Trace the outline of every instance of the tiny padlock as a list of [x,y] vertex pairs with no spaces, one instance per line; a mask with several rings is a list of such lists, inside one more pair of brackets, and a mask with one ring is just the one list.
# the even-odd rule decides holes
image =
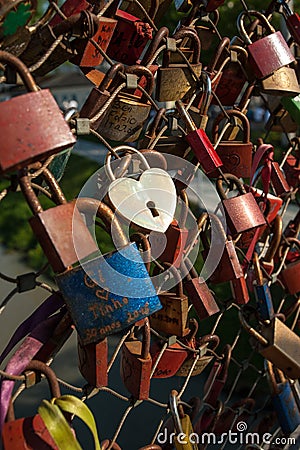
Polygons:
[[[0,159],[0,169],[1,173],[17,170],[33,162],[45,159],[51,155],[59,152],[75,144],[76,141],[62,115],[50,91],[46,89],[39,90],[27,68],[20,60],[7,52],[0,51],[0,61],[13,67],[18,71],[23,80],[26,87],[30,92],[24,95],[15,97],[0,104],[0,128],[3,134],[3,141],[1,146]],[[51,114],[51,121],[49,121],[49,114]]]
[[150,383],[150,379],[152,364],[152,359],[149,351],[150,349],[150,326],[148,318],[145,318],[143,326],[143,338],[142,342],[135,337],[130,336],[123,344],[121,356],[120,369],[121,377],[124,384],[133,397],[138,400],[145,400],[149,397]]
[[233,236],[248,231],[264,226],[266,223],[264,216],[255,200],[254,195],[250,192],[247,193],[241,182],[238,178],[230,174],[225,175],[225,177],[228,181],[232,181],[236,186],[240,195],[233,197],[227,198],[222,185],[222,178],[217,179],[217,189],[222,201],[228,227]]
[[241,310],[239,316],[242,325],[249,334],[254,337],[258,344],[258,349],[260,354],[274,364],[275,366],[283,371],[287,377],[294,379],[299,378],[300,374],[300,337],[276,316],[267,324],[262,325],[259,332],[247,322]]

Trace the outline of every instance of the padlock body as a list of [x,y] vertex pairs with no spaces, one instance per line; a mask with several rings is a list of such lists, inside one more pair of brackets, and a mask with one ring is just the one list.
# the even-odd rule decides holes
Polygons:
[[167,334],[174,335],[181,337],[185,336],[189,331],[186,325],[187,324],[188,310],[188,299],[184,294],[181,298],[174,293],[166,292],[158,295],[163,308],[158,311],[150,316],[150,321],[151,327],[158,331],[162,331]]
[[249,58],[249,62],[255,75],[259,80],[269,75],[278,69],[291,63],[295,60],[285,40],[280,31],[277,31],[254,42],[247,47]]
[[206,318],[219,312],[219,308],[209,288],[203,278],[199,277],[197,278],[193,278],[184,282],[184,288],[190,300],[194,307],[199,319],[201,320]]
[[44,423],[40,415],[36,415],[32,417],[23,418],[8,422],[4,424],[2,433],[3,447],[4,450],[26,450],[30,449],[49,450],[59,450],[59,447],[55,443]]
[[287,265],[285,269],[283,269],[279,275],[280,280],[281,280],[288,292],[292,295],[297,294],[300,290],[300,262],[299,260],[288,264]]
[[278,421],[282,430],[284,434],[289,435],[297,428],[300,423],[300,414],[299,409],[294,396],[290,385],[288,381],[277,384],[278,394],[272,396],[273,405],[277,415]]
[[234,279],[230,281],[231,289],[233,298],[235,303],[242,305],[247,304],[249,300],[249,295],[246,281],[243,275],[241,277]]
[[[191,376],[195,376],[201,374],[208,364],[213,360],[213,356],[206,356],[206,355],[199,358],[191,374]],[[187,377],[190,374],[191,368],[194,362],[194,358],[192,357],[188,357],[183,363],[176,373],[176,377],[177,376]]]
[[269,343],[267,347],[260,345],[259,352],[267,359],[284,372],[287,377],[294,379],[299,378],[300,374],[300,338],[292,331],[282,321],[275,317],[269,326],[262,327],[261,334]]
[[233,236],[262,226],[266,223],[265,219],[254,198],[251,192],[245,194],[223,200],[222,202],[226,217],[227,224],[230,231]]
[[[101,256],[56,276],[56,280],[68,307],[76,328],[84,344],[95,342],[111,334],[116,333],[155,312],[161,308],[161,304],[137,247],[134,243],[109,254]],[[118,289],[127,284],[131,282],[131,296],[125,296],[112,292],[114,285]],[[110,291],[102,287],[110,285]]]
[[[72,15],[79,13],[84,10],[86,10],[90,7],[90,3],[89,3],[85,0],[66,0],[63,5],[61,5],[60,9],[63,14],[67,17],[69,17]],[[59,23],[61,23],[63,19],[57,12],[53,17],[49,23],[50,26],[53,27]]]
[[150,377],[152,365],[152,359],[150,353],[146,359],[141,358],[142,342],[136,339],[132,341],[125,341],[122,348],[121,361],[121,377],[124,384],[128,390],[133,396],[136,399],[145,400],[149,397],[150,383]]
[[[241,277],[243,274],[242,268],[237,256],[233,241],[225,241],[225,246],[220,260],[216,268],[210,277],[209,281],[216,284],[225,282]],[[205,260],[208,254],[208,251],[204,249],[203,253]]]
[[[172,264],[175,268],[179,268],[182,262],[182,258],[184,253],[188,236],[188,230],[185,228],[181,228],[178,226],[176,221],[173,221],[166,231],[163,236],[158,232],[152,232],[150,237],[151,247],[152,254],[156,256],[160,261],[165,262]],[[165,247],[161,253],[161,250],[165,244]]]
[[108,347],[107,338],[97,342],[85,345],[81,341],[79,337],[77,346],[78,350],[79,368],[82,375],[88,382],[92,386],[98,388],[102,386],[107,386],[108,382],[107,365],[108,367]]
[[278,163],[274,161],[270,164],[272,164],[271,178],[271,182],[275,193],[278,197],[286,195],[290,192],[290,187],[284,176],[283,172],[280,167]]
[[40,91],[28,93],[20,96],[15,97],[7,101],[0,103],[0,128],[2,131],[2,140],[0,154],[0,170],[2,173],[19,169],[33,162],[44,159],[51,155],[59,152],[75,144],[76,140],[69,128],[62,115],[56,102],[48,89],[44,89]]
[[[156,101],[163,102],[181,100],[190,90],[194,91],[196,87],[196,82],[193,77],[188,66],[180,64],[172,64],[168,67],[159,67],[157,74],[157,80]],[[200,77],[202,68],[202,64],[193,64],[193,69],[199,78]]]
[[[298,188],[300,183],[300,166],[299,159],[295,158],[293,155],[289,155],[283,167],[288,184],[294,188]],[[300,121],[300,116],[299,119]]]
[[252,142],[246,143],[235,141],[221,141],[217,147],[216,150],[223,164],[223,171],[234,175],[240,178],[250,178],[251,173],[252,159],[252,152],[253,146]]
[[300,45],[300,17],[298,13],[296,12],[295,12],[289,16],[286,17],[286,23],[289,31],[291,35],[297,44]]
[[217,168],[222,166],[222,162],[220,158],[214,148],[206,133],[203,129],[198,129],[186,135],[186,139],[193,151],[196,157],[200,163],[204,171],[208,174],[214,172]]
[[282,67],[275,71],[270,75],[261,81],[261,91],[267,94],[280,96],[293,96],[299,94],[299,86],[295,70],[290,67]]
[[127,65],[134,65],[138,60],[146,45],[152,36],[152,28],[149,28],[146,32],[145,25],[138,18],[122,10],[118,10],[115,16],[117,20],[117,24],[110,43],[107,49],[107,55],[114,60]]
[[269,286],[268,285],[266,280],[263,280],[263,284],[262,285],[258,285],[256,281],[253,282],[255,297],[258,304],[258,309],[260,318],[263,320],[272,320],[274,316],[274,310],[273,303]]
[[[71,62],[81,67],[94,67],[100,65],[104,58],[98,49],[87,39],[76,39],[73,43],[73,48],[77,50],[77,55],[71,59]],[[99,26],[98,31],[94,34],[92,38],[100,47],[104,52],[106,51],[114,32],[117,22],[115,19],[107,18],[102,16],[98,18],[99,22]]]
[[299,123],[300,121],[300,96],[299,94],[293,97],[285,97],[281,99],[281,102],[283,106],[284,106],[291,116],[293,120],[297,123]]
[[[168,378],[174,376],[189,354],[188,350],[184,349],[179,343],[176,343],[171,346],[165,349],[157,365],[152,378]],[[152,366],[154,366],[162,347],[159,343],[155,343],[151,346],[150,351],[152,358]]]
[[[80,117],[87,118],[91,119],[96,116],[99,111],[104,105],[107,101],[109,99],[110,95],[108,91],[101,91],[97,88],[93,88],[85,102],[80,111]],[[97,120],[90,121],[90,125],[91,129],[96,130],[104,117],[100,116]]]
[[108,111],[103,117],[97,130],[105,138],[115,141],[133,142],[133,141],[137,140],[142,130],[144,124],[148,117],[151,110],[151,105],[147,103],[141,103],[139,98],[129,94],[119,94],[117,98],[113,102]]
[[[225,68],[220,78],[215,92],[221,103],[226,106],[233,106],[241,92],[247,80],[242,70],[237,63],[233,64],[229,64],[229,66]],[[214,98],[212,101],[213,104],[218,104]]]
[[98,248],[83,220],[76,206],[76,199],[74,201],[48,209],[31,218],[29,222],[32,228],[52,267],[55,272],[63,272],[67,267],[88,256],[93,253],[97,252]]

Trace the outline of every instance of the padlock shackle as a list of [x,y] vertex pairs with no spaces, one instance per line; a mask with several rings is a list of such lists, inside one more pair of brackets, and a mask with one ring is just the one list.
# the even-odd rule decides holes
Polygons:
[[271,390],[271,395],[279,395],[280,391],[276,378],[273,365],[269,360],[265,359],[265,369],[267,372],[267,376]]
[[178,111],[181,118],[184,122],[187,128],[188,133],[189,132],[192,132],[196,130],[197,129],[190,115],[186,110],[182,101],[180,100],[176,100],[175,105]]
[[263,284],[263,276],[260,264],[259,258],[257,252],[254,252],[253,257],[253,263],[256,280],[256,282],[258,286],[262,286]]
[[57,180],[53,174],[52,174],[48,168],[43,169],[43,177],[47,183],[51,191],[52,197],[55,203],[58,204],[64,204],[68,203]]
[[243,315],[243,314],[242,310],[239,310],[239,314],[238,312],[240,322],[243,327],[247,332],[249,334],[255,338],[259,343],[260,344],[265,347],[269,345],[269,342],[258,332],[251,326],[248,323]]
[[209,334],[204,336],[199,339],[199,342],[201,346],[207,344],[208,344],[212,345],[211,350],[214,351],[218,346],[220,342],[220,340],[219,336]]
[[37,215],[43,211],[43,209],[33,188],[32,189],[31,180],[28,175],[22,175],[19,180],[19,183],[21,190],[23,194],[26,199],[29,206],[34,215]]
[[150,349],[151,334],[150,333],[150,324],[149,319],[147,316],[144,320],[143,331],[143,336],[141,353],[141,357],[142,359],[146,359],[149,357]]
[[[229,50],[229,51],[233,51],[237,53],[238,53],[239,57],[241,56],[243,61],[242,60],[243,64],[245,64],[248,58],[248,53],[246,49],[238,45],[230,45]],[[238,60],[237,63],[239,62]]]
[[283,256],[283,252],[287,247],[291,248],[294,245],[296,245],[300,251],[300,240],[299,240],[295,237],[287,237],[282,243],[279,248],[279,258],[282,258]]
[[[243,134],[243,143],[249,143],[250,141],[250,124],[248,119],[245,114],[244,115],[241,111],[234,109],[229,109],[231,110],[226,110],[226,114],[225,112],[220,112],[213,122],[212,131],[212,140],[214,144],[218,141],[219,136],[218,135],[220,122],[227,117],[227,114],[230,118],[233,117],[237,117],[242,122]],[[232,141],[233,143],[237,141]],[[231,141],[227,141],[225,142],[229,142]]]
[[263,261],[267,262],[271,262],[273,259],[276,253],[281,241],[282,237],[283,224],[282,217],[278,213],[272,223],[272,227],[273,235],[271,242],[263,260]]
[[[51,31],[53,32],[56,37],[70,33],[75,36],[83,39],[88,37],[92,37],[98,30],[100,22],[96,15],[88,11],[83,11],[79,13],[74,14],[67,18],[68,19],[63,20],[53,27]],[[84,22],[87,16],[89,17],[88,23],[90,27],[88,33],[84,33],[82,29],[84,24]]]
[[146,136],[149,136],[150,139],[154,139],[156,137],[157,131],[161,123],[166,112],[166,109],[164,108],[160,108],[156,113],[156,114],[153,120],[150,124],[147,131],[146,132]]
[[[240,179],[234,175],[229,173],[225,174],[224,175],[224,176],[227,181],[231,181],[237,188],[240,194],[246,194],[246,191]],[[217,190],[219,195],[222,200],[226,200],[227,198],[223,186],[223,178],[219,177],[216,183]]]
[[0,63],[2,63],[7,64],[15,69],[16,69],[28,91],[33,92],[37,92],[40,90],[39,89],[35,81],[28,68],[20,59],[8,52],[1,50],[0,51]]
[[76,199],[76,205],[79,211],[84,214],[94,214],[104,222],[106,230],[109,234],[113,223],[114,235],[114,241],[117,247],[124,247],[128,244],[128,240],[119,222],[117,217],[109,207],[104,203],[100,201],[93,198],[86,198],[80,197]]
[[170,409],[172,416],[176,433],[183,433],[182,425],[180,419],[178,408],[178,393],[176,390],[172,390],[169,397],[169,403]]
[[217,65],[219,60],[226,48],[227,47],[229,51],[230,40],[228,37],[224,37],[220,42],[215,53],[214,54],[212,59],[209,63],[206,69],[206,71],[210,74],[212,74],[216,68]]
[[208,109],[210,105],[212,93],[212,84],[211,79],[206,71],[203,70],[201,73],[201,77],[206,88],[205,90],[205,94],[199,110],[200,115],[205,115],[207,116]]
[[160,168],[166,171],[167,171],[168,167],[168,164],[165,157],[164,157],[162,153],[159,152],[155,149],[145,148],[147,149],[139,149],[140,153],[144,155],[148,162],[147,156],[149,155],[150,159],[149,157],[150,161],[152,156],[156,158],[158,160],[155,164],[154,167],[159,166],[157,167],[161,166]]
[[275,33],[275,29],[273,27],[267,19],[263,14],[257,11],[253,10],[249,10],[247,11],[242,11],[239,15],[237,19],[237,26],[239,33],[243,40],[244,40],[245,44],[250,45],[252,44],[252,42],[246,31],[245,27],[244,22],[245,17],[253,16],[260,20],[259,21],[270,34]]
[[181,229],[185,227],[186,221],[188,216],[189,208],[189,201],[188,196],[185,189],[181,189],[179,195],[180,199],[182,200],[181,207],[180,216],[178,222],[178,227]]
[[[135,153],[138,155],[144,165],[145,169],[145,170],[150,169],[149,163],[148,162],[144,155],[138,150],[133,147],[126,145],[122,145],[115,148],[114,149],[114,153],[124,152]],[[112,156],[111,152],[108,152],[106,157],[105,166],[105,170],[108,177],[111,181],[117,180],[112,170],[111,165],[111,160]]]
[[140,63],[143,66],[148,66],[148,65],[153,58],[158,49],[160,45],[163,45],[163,40],[169,36],[169,29],[166,27],[161,27],[157,32],[152,40],[143,57]]
[[192,64],[199,64],[200,60],[201,48],[201,42],[196,32],[191,29],[183,28],[180,29],[180,30],[176,32],[173,36],[174,39],[178,40],[182,40],[187,38],[191,40],[192,42],[192,48],[193,52],[192,57]]
[[[146,85],[144,89],[151,95],[153,91],[154,87],[154,77],[152,73],[147,67],[139,65],[135,65],[131,66],[126,67],[126,73],[130,74],[134,74],[140,77],[144,76],[146,79]],[[147,102],[148,100],[147,96],[143,93],[142,98],[141,96],[141,101]]]
[[119,73],[123,73],[125,72],[125,68],[123,64],[119,63],[115,63],[117,64],[112,65],[108,71],[106,73],[104,78],[98,87],[98,89],[102,92],[108,89],[108,87],[111,81],[115,79]]
[[149,274],[150,271],[151,263],[151,246],[148,240],[148,239],[143,233],[139,232],[136,232],[130,236],[130,241],[141,245],[142,248],[144,253],[146,254],[147,262],[144,262],[145,266]]

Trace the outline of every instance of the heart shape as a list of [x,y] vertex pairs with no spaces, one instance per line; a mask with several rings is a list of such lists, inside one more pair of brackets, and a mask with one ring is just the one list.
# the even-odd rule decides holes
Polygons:
[[164,170],[159,168],[151,168],[144,171],[141,175],[138,181],[131,178],[120,178],[113,181],[108,188],[108,195],[114,207],[128,220],[148,230],[165,232],[171,223],[175,212],[177,200],[176,189],[172,179],[168,173]]

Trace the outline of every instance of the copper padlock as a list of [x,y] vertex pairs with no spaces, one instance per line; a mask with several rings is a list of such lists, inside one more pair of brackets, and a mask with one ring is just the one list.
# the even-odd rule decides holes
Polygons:
[[84,345],[78,335],[77,345],[79,364],[79,369],[82,375],[88,382],[92,386],[98,388],[102,386],[107,386],[108,382],[108,375],[107,371],[108,361],[108,345],[107,338],[102,339],[97,342]]
[[[217,145],[218,137],[219,124],[225,117],[225,113],[220,113],[216,118],[213,124],[212,135],[212,139],[215,145],[216,150],[223,163],[223,170],[240,178],[250,178],[251,173],[252,157],[253,144],[250,141],[250,125],[246,116],[238,110],[231,109],[226,111],[226,117],[233,118],[238,118],[242,123],[243,141],[233,140],[221,140]],[[220,135],[222,135],[221,131]]]
[[241,182],[238,178],[230,174],[226,174],[225,176],[227,180],[233,182],[236,186],[240,195],[233,197],[227,198],[222,185],[223,180],[220,177],[217,181],[217,189],[222,201],[222,205],[224,209],[228,227],[233,236],[264,226],[266,223],[265,219],[251,192],[246,193],[246,191]]
[[187,326],[188,312],[188,298],[183,292],[183,287],[179,272],[175,267],[169,264],[165,264],[164,266],[169,269],[170,274],[176,279],[176,293],[168,291],[157,294],[158,295],[163,308],[150,316],[150,326],[156,330],[161,331],[167,334],[174,335],[182,337],[189,333],[189,330]]
[[[0,172],[4,173],[24,167],[30,163],[45,159],[51,155],[59,152],[75,144],[76,141],[62,115],[52,95],[49,90],[39,90],[27,68],[19,59],[4,51],[0,51],[0,62],[11,66],[17,70],[22,78],[26,87],[30,92],[24,95],[15,97],[0,104],[0,128],[3,136],[0,155]],[[51,116],[51,121],[49,121],[49,113]]]
[[145,400],[149,397],[150,383],[150,379],[152,364],[152,359],[149,351],[150,349],[150,326],[148,318],[145,317],[143,327],[143,340],[142,342],[135,337],[129,337],[123,344],[121,358],[121,377],[125,386],[135,399],[141,400]]
[[151,345],[150,352],[152,356],[152,364],[153,378],[168,378],[174,376],[184,361],[189,355],[190,351],[188,350],[185,342],[184,347],[178,340],[177,342],[176,336],[172,336],[166,341],[159,341],[155,342]]
[[[51,190],[54,198],[58,204],[58,206],[43,211],[42,207],[31,184],[29,176],[23,174],[19,180],[21,189],[34,215],[29,222],[54,271],[61,272],[79,260],[97,252],[98,248],[94,241],[79,212],[76,207],[76,201],[67,202],[56,180],[49,171],[45,168],[43,175]],[[78,243],[75,250],[74,240]]]

